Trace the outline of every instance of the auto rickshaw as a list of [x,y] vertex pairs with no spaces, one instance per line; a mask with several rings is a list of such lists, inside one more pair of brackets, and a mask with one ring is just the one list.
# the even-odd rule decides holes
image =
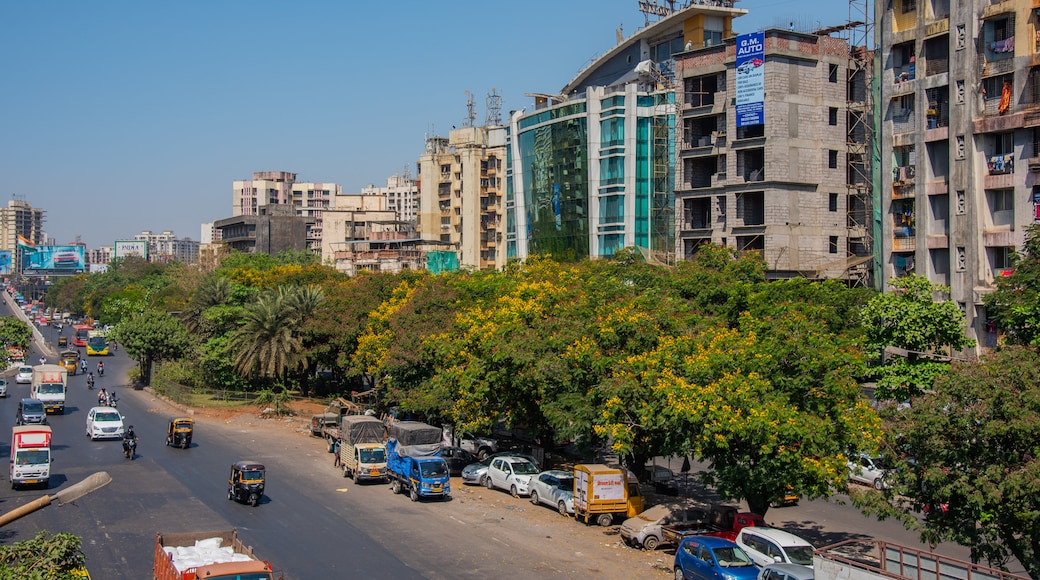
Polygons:
[[190,418],[181,417],[170,420],[165,445],[179,447],[186,449],[190,447],[193,433],[194,419]]
[[59,348],[68,346],[68,340],[67,336],[63,335],[58,336],[58,340],[57,344]]
[[259,504],[264,493],[265,477],[265,466],[254,461],[243,460],[232,464],[229,478],[228,499],[250,504],[255,507]]
[[79,352],[75,350],[65,350],[60,353],[60,365],[66,369],[69,375],[74,375],[78,372],[80,356]]

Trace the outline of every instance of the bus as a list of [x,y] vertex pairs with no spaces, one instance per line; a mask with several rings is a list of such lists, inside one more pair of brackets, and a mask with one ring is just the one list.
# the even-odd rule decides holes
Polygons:
[[77,347],[86,347],[93,327],[89,325],[76,325],[74,328],[74,332],[73,336],[74,340],[74,345]]
[[86,347],[86,352],[88,356],[109,356],[109,345],[106,337],[95,333],[91,333],[88,339]]

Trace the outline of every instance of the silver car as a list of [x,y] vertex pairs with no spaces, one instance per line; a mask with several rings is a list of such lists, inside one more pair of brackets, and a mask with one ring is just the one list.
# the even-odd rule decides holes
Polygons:
[[476,485],[486,485],[485,478],[488,467],[494,458],[503,456],[520,457],[527,459],[533,464],[537,466],[539,465],[538,461],[531,455],[506,452],[500,452],[491,455],[480,461],[466,466],[461,472],[461,476],[465,484]]
[[541,473],[531,479],[529,486],[531,502],[536,505],[543,504],[555,507],[561,515],[567,516],[574,513],[574,476],[573,472],[558,470],[549,470]]
[[874,458],[864,453],[857,455],[847,460],[847,465],[849,472],[849,479],[854,482],[872,486],[876,489],[881,490],[890,487],[887,477],[889,470],[883,458]]
[[8,395],[8,387],[6,379],[0,379],[0,397],[6,398]]

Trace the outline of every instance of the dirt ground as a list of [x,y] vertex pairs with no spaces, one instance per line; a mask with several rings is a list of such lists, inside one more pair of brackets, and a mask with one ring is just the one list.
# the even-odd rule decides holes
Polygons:
[[[607,528],[581,525],[547,507],[533,505],[526,498],[516,499],[506,493],[463,484],[461,478],[453,478],[452,508],[459,518],[484,521],[490,518],[510,521],[525,532],[516,534],[538,550],[556,552],[556,561],[571,564],[565,576],[608,578],[633,578],[662,579],[670,577],[674,551],[666,548],[651,552],[630,548],[623,543],[618,532],[618,525]],[[195,417],[200,423],[212,422],[225,425],[237,431],[251,432],[259,436],[273,436],[272,445],[292,454],[308,449],[321,455],[325,443],[309,434],[309,416],[324,410],[325,405],[320,403],[295,401],[291,405],[296,415],[287,417],[262,417],[257,409],[250,407],[236,409],[180,408],[185,414]],[[330,478],[342,477],[330,460],[326,463]],[[659,498],[647,497],[648,504],[658,503]],[[551,538],[567,539],[561,543]]]

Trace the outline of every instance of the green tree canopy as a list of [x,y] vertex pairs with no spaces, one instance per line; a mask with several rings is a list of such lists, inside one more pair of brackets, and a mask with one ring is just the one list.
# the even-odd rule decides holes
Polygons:
[[47,531],[40,531],[34,538],[6,545],[0,545],[0,580],[78,580],[83,577],[74,572],[83,568],[85,561],[80,538],[68,533],[59,533],[49,536]]
[[988,317],[995,320],[999,328],[1007,333],[1005,338],[1009,343],[1025,344],[1040,348],[1040,225],[1033,224],[1027,231],[1024,250],[1013,257],[1011,275],[1000,277],[996,280],[996,291],[984,297]]
[[153,363],[166,359],[176,359],[193,350],[194,338],[177,319],[166,313],[153,310],[147,310],[117,324],[113,334],[131,358],[138,361],[141,367],[143,381],[148,384]]

